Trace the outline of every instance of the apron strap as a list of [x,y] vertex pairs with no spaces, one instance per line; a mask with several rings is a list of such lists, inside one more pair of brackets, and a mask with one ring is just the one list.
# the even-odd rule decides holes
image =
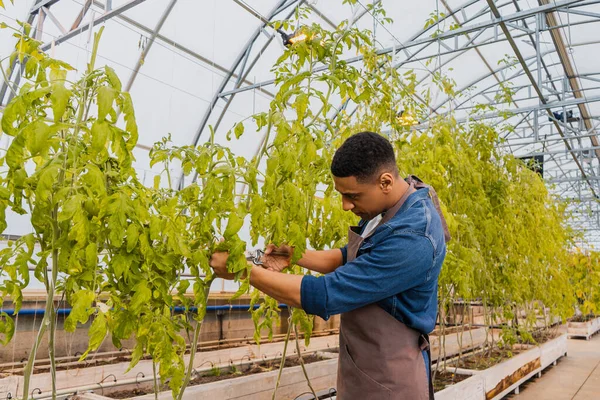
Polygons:
[[418,189],[423,188],[429,188],[429,194],[440,218],[444,232],[444,235],[446,243],[450,241],[451,238],[447,224],[443,214],[439,203],[439,199],[433,187],[426,184],[420,179],[416,175],[411,175],[405,180],[410,184],[414,184],[414,187]]
[[431,351],[429,339],[429,334],[422,334],[419,338],[419,346],[422,352],[426,350],[428,357],[428,363],[425,367],[429,370],[426,372],[429,378],[428,380],[429,398],[431,400],[435,400],[434,390],[433,386],[431,370],[431,362],[432,364],[431,355]]

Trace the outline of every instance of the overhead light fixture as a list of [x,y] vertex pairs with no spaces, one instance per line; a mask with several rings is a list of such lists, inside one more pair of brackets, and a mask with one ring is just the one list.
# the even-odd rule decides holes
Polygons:
[[279,28],[277,31],[279,32],[282,38],[283,44],[287,47],[291,46],[296,43],[307,40],[308,38],[307,34],[298,30],[292,34],[288,34]]
[[401,126],[411,126],[416,125],[419,123],[418,122],[412,115],[407,113],[406,114],[404,110],[402,110],[397,113],[396,117],[398,121]]
[[536,173],[542,178],[544,177],[544,155],[534,155],[536,156],[531,156],[515,157],[522,161],[526,164],[527,168]]
[[548,120],[551,122],[555,119],[561,122],[565,121],[569,123],[578,122],[580,121],[580,117],[576,115],[573,114],[573,110],[568,110],[567,109],[566,114],[563,112],[552,112],[554,118],[549,117]]

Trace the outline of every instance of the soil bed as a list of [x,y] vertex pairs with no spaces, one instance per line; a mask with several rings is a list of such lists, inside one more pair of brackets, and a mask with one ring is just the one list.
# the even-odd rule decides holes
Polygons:
[[[272,360],[274,361],[257,363],[246,366],[236,367],[225,372],[210,371],[200,376],[197,376],[190,381],[188,387],[203,384],[229,379],[277,370],[280,365],[280,360]],[[126,399],[137,396],[153,393],[153,388],[149,387],[147,388],[138,388],[109,393],[107,397],[118,399]],[[315,354],[302,356],[305,364],[308,364],[328,359]],[[286,357],[285,368],[299,366],[300,362],[299,358],[295,356]],[[161,385],[160,391],[166,391],[170,390],[168,385]]]
[[[477,327],[469,326],[446,326],[444,329],[443,334],[448,335],[462,332],[467,333],[471,330],[479,329]],[[442,334],[442,330],[440,326],[437,326],[435,330],[430,333],[430,335],[437,336],[443,335]]]
[[[95,367],[99,366],[108,365],[131,361],[131,357],[127,356],[119,356],[121,357],[95,359],[91,359],[85,360],[81,362],[63,363],[57,363],[55,369],[56,371],[71,370],[76,370],[80,368]],[[50,364],[46,365],[34,366],[34,374],[46,373],[50,372],[51,368]],[[8,375],[23,375],[23,370],[22,368],[12,373]],[[8,368],[6,372],[11,372]]]
[[581,316],[576,316],[570,319],[569,322],[587,322],[597,317],[594,315],[579,315]]
[[451,372],[447,371],[439,371],[435,374],[434,383],[433,381],[434,387],[434,391],[437,392],[442,390],[448,386],[458,383],[471,377],[470,375],[455,374]]
[[486,350],[482,352],[464,357],[459,360],[456,360],[449,364],[449,366],[473,370],[484,370],[493,366],[522,352],[526,351],[528,349],[520,349],[516,348],[510,349],[501,349],[495,348],[492,350]]
[[532,344],[542,344],[547,342],[560,336],[562,334],[556,329],[552,329],[554,330],[542,330],[532,333],[532,335],[535,341],[536,342]]

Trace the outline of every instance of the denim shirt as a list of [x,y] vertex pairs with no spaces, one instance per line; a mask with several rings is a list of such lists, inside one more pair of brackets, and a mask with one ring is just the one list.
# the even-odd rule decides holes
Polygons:
[[372,235],[365,239],[353,261],[346,262],[347,248],[342,248],[344,264],[331,273],[318,277],[308,275],[304,276],[301,285],[301,298],[302,308],[309,314],[317,315],[326,320],[332,315],[347,312],[370,304],[376,303],[397,319],[409,327],[423,333],[429,333],[434,329],[437,315],[437,296],[438,278],[446,252],[445,240],[441,220],[429,196],[429,188],[422,188],[411,194],[392,219],[376,228]]

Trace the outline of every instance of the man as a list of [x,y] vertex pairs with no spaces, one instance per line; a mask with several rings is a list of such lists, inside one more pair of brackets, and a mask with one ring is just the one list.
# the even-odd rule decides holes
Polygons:
[[[348,245],[341,249],[306,251],[298,265],[326,275],[320,277],[283,274],[278,273],[290,264],[290,247],[268,246],[264,260],[266,268],[253,267],[251,271],[251,285],[291,307],[300,307],[308,313],[328,319],[330,315],[341,313],[339,366],[337,383],[338,399],[434,399],[430,381],[427,333],[434,329],[437,313],[437,281],[446,251],[447,230],[434,191],[412,176],[406,180],[400,179],[392,145],[381,135],[363,131],[347,139],[334,155],[331,167],[336,190],[341,193],[344,210],[353,212],[361,218],[359,226],[350,228]],[[229,279],[233,277],[226,268],[227,253],[215,253],[210,260],[217,276]]]

